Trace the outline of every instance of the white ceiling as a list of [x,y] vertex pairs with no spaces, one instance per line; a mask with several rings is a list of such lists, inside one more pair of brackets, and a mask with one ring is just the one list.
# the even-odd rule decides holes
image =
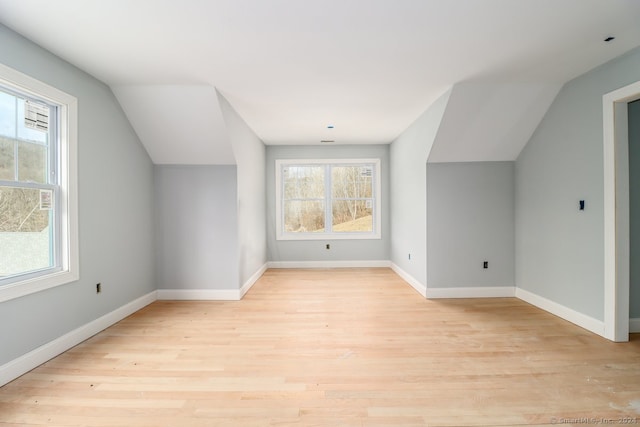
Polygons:
[[150,156],[156,164],[236,164],[235,159],[226,129],[215,88],[210,86],[188,85],[145,85],[140,86],[115,87],[114,92],[129,119],[146,148]]
[[[640,0],[283,0],[0,0],[0,22],[112,86],[148,151],[178,156],[153,139],[146,119],[138,117],[147,105],[165,99],[170,102],[192,97],[206,110],[215,110],[213,93],[218,89],[265,144],[318,144],[321,139],[332,139],[339,143],[389,143],[410,125],[439,95],[458,82],[528,83],[555,86],[640,45]],[[224,136],[223,121],[218,117],[212,120],[212,128],[189,131],[188,120],[166,121],[161,125],[174,127],[169,133],[182,136],[187,148],[193,139],[213,143]],[[202,147],[194,146],[188,149],[191,160]],[[611,44],[602,42],[607,35],[617,36]],[[182,102],[169,109],[190,108]]]
[[484,83],[474,82],[456,84],[451,93],[428,159],[429,163],[446,162],[498,161],[510,161],[515,160],[528,141],[561,88],[561,84],[545,83]]

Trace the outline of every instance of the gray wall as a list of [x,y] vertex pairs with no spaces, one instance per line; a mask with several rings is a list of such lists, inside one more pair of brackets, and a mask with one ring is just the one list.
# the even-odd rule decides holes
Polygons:
[[[437,100],[404,132],[391,144],[390,152],[391,174],[391,246],[390,251],[391,261],[416,280],[426,286],[427,282],[427,206],[426,169],[427,159],[435,139],[451,92],[449,91]],[[409,261],[408,254],[412,254]]]
[[237,202],[239,283],[241,287],[267,262],[266,225],[265,162],[265,147],[263,143],[223,96],[218,92],[218,97],[237,165]]
[[[516,161],[516,282],[518,287],[543,297],[598,320],[603,320],[604,313],[603,297],[604,293],[603,142],[603,111],[602,96],[611,91],[637,81],[640,68],[640,49],[636,49],[565,84],[532,137]],[[578,211],[578,202],[583,198],[586,202],[586,211]]]
[[[70,94],[78,99],[79,115],[78,144],[79,166],[79,246],[80,254],[79,281],[8,301],[0,304],[0,361],[1,365],[98,318],[133,300],[154,290],[154,247],[153,168],[150,159],[128,122],[113,94],[107,86],[8,29],[0,24],[0,62]],[[102,293],[96,295],[95,284],[102,282]]]
[[[514,162],[470,162],[466,163],[427,163],[427,240],[428,268],[427,283],[430,288],[450,287],[515,286],[515,261]],[[489,262],[489,269],[483,269],[484,260]]]
[[[267,146],[266,161],[266,184],[268,225],[267,230],[268,253],[269,261],[314,261],[389,260],[390,227],[389,212],[389,145],[346,145],[344,146]],[[382,226],[382,239],[348,240],[331,240],[331,250],[326,250],[325,246],[328,241],[321,240],[303,241],[290,241],[276,240],[275,232],[276,228],[275,209],[275,159],[312,159],[324,159],[359,158],[381,158]]]
[[154,166],[157,224],[157,280],[159,289],[239,289],[237,222],[237,187],[235,166],[163,166]]
[[630,216],[630,318],[640,318],[640,100],[628,104],[629,146]]

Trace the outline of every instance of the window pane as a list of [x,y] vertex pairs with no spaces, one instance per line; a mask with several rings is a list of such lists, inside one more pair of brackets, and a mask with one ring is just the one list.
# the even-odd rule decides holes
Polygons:
[[47,147],[43,145],[20,141],[18,143],[18,160],[19,164],[18,173],[18,180],[24,182],[47,183]]
[[0,249],[0,277],[18,274],[53,266],[52,243],[52,227],[50,227],[50,210],[41,209],[40,202],[40,189],[35,189],[4,187],[0,186]]
[[284,218],[285,222],[284,227],[284,232],[319,232],[324,231],[325,224],[324,213],[324,203],[321,201],[284,201]]
[[334,166],[332,169],[332,198],[372,198],[372,166]]
[[0,180],[9,180],[11,181],[15,180],[15,164],[14,160],[15,154],[15,144],[14,140],[13,140],[0,136]]
[[15,97],[4,92],[0,91],[0,136],[5,136],[11,138],[16,138],[16,99]]
[[317,166],[288,166],[283,168],[284,200],[299,199],[324,199],[324,168]]
[[18,138],[31,141],[39,142],[43,144],[47,143],[48,132],[29,128],[25,127],[25,100],[18,98],[17,114],[18,114],[17,128]]
[[380,191],[380,184],[378,180],[380,165],[379,159],[327,159],[295,160],[277,159],[275,163],[278,174],[275,181],[279,184],[276,190],[276,197],[278,216],[276,220],[276,240],[358,239],[377,239],[381,238]]
[[373,232],[373,200],[334,200],[332,206],[332,228],[334,232]]

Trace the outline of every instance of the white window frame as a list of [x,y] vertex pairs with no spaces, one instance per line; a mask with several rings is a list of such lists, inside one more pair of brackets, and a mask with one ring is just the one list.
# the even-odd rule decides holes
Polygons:
[[57,107],[59,140],[57,142],[57,149],[59,153],[59,177],[60,193],[56,202],[59,207],[59,231],[56,244],[60,245],[59,258],[55,267],[44,271],[39,275],[25,274],[26,278],[19,276],[0,285],[0,302],[16,298],[75,281],[79,280],[78,220],[77,173],[78,103],[76,98],[60,90],[4,65],[0,63],[0,84],[28,96],[41,99]]
[[[381,174],[380,159],[359,159],[275,159],[276,213],[276,240],[343,240],[366,239],[381,239]],[[342,232],[338,233],[320,232],[284,232],[283,190],[282,171],[285,166],[309,166],[329,165],[336,166],[347,165],[354,166],[366,164],[374,166],[373,175],[373,197],[374,201],[373,220],[373,232]],[[330,178],[326,176],[325,181],[329,187],[324,190],[329,197],[324,199],[330,204]],[[325,223],[332,220],[330,216],[325,218]]]

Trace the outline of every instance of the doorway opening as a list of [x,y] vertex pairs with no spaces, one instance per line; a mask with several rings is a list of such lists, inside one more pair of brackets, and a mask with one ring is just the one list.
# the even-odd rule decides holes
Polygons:
[[612,341],[621,342],[628,341],[629,337],[630,250],[629,183],[629,137],[628,104],[640,98],[640,81],[603,95],[604,163],[604,336]]

